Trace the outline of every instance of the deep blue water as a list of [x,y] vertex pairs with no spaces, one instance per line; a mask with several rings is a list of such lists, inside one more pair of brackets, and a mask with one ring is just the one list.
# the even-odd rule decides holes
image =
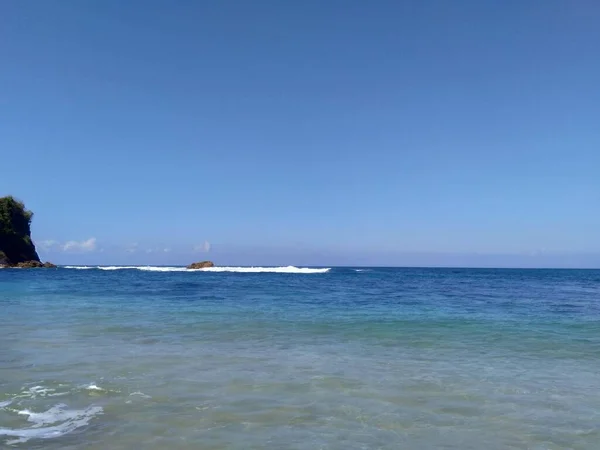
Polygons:
[[56,270],[0,270],[0,447],[59,449],[126,449],[130,448],[211,449],[363,449],[432,448],[461,449],[597,449],[600,438],[600,270],[537,270],[334,268],[324,273],[189,272],[174,268],[105,270],[60,269]]

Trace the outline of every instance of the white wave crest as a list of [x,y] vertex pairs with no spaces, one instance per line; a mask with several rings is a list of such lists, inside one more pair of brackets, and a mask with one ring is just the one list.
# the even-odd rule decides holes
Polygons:
[[83,270],[94,269],[107,271],[122,270],[140,270],[144,271],[167,272],[184,272],[188,270],[183,267],[172,267],[150,266],[66,266],[63,268],[70,269]]
[[301,268],[293,266],[281,267],[231,267],[227,266],[198,269],[188,269],[184,267],[139,266],[97,266],[93,267],[89,266],[65,266],[65,268],[81,270],[90,269],[95,269],[107,271],[122,270],[135,270],[155,272],[226,272],[249,273],[284,273],[309,274],[326,273],[330,271],[330,268]]
[[47,439],[59,437],[71,432],[88,424],[93,417],[103,412],[102,408],[98,406],[91,406],[82,410],[68,410],[64,404],[59,404],[42,413],[37,413],[27,410],[18,411],[18,415],[28,415],[27,421],[34,424],[29,428],[14,429],[4,428],[0,428],[0,436],[16,437],[17,439],[6,441],[7,445],[26,442],[31,438]]
[[152,266],[139,266],[141,267],[136,267],[138,270],[156,272],[184,272],[189,270],[183,267],[160,267]]
[[27,388],[23,388],[21,392],[16,398],[29,398],[44,397],[49,396],[56,392],[56,390],[52,388],[48,388],[43,386],[35,386]]
[[140,391],[137,391],[130,394],[128,395],[131,396],[139,396],[143,398],[148,399],[152,398],[152,397]]
[[293,266],[288,266],[286,267],[214,267],[201,269],[197,269],[194,271],[219,272],[227,272],[250,273],[289,273],[304,274],[327,273],[331,268],[301,268]]

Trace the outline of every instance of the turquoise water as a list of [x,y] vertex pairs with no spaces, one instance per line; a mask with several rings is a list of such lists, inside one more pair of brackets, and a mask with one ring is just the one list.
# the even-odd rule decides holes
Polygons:
[[453,449],[600,449],[600,271],[334,268],[324,271],[286,269],[245,271],[186,272],[178,268],[61,270],[0,270],[0,448],[35,449]]

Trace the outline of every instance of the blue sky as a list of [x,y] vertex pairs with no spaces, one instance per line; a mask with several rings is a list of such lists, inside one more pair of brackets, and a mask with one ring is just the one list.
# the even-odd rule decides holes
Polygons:
[[101,1],[25,2],[9,0],[0,5],[0,147],[2,166],[0,192],[20,197],[36,214],[32,231],[44,258],[60,263],[147,264],[183,264],[208,257],[221,264],[600,266],[600,3],[595,1],[493,2],[307,0],[302,2],[264,1]]

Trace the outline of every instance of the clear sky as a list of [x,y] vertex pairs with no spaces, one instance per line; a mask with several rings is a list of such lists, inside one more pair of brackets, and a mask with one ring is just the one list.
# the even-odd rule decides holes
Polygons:
[[0,194],[14,194],[35,212],[33,232],[43,258],[59,263],[173,264],[208,258],[223,264],[600,266],[600,1],[357,1],[353,0],[257,1],[75,0],[30,2],[7,0],[0,3]]

